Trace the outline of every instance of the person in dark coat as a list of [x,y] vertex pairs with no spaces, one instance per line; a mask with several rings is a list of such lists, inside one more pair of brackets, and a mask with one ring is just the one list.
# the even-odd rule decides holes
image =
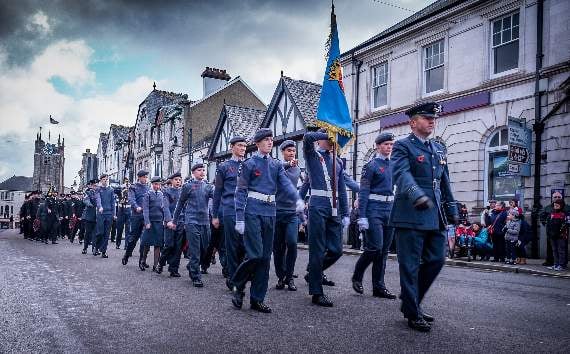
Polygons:
[[57,244],[56,239],[57,241],[58,234],[57,234],[59,219],[58,208],[56,199],[52,196],[48,196],[45,200],[40,206],[38,210],[38,217],[40,221],[42,238],[44,243],[48,245],[48,240],[51,240],[52,244]]
[[551,213],[547,218],[546,228],[548,240],[551,244],[553,252],[554,265],[548,268],[557,271],[567,271],[568,255],[568,240],[570,224],[570,213],[564,211],[565,203],[561,200],[557,200],[552,203]]
[[86,254],[89,245],[93,246],[92,247],[92,252],[95,253],[96,211],[96,185],[98,182],[97,178],[92,180],[90,180],[85,191],[83,201],[85,207],[81,216],[82,221],[84,230],[83,249],[81,254]]
[[489,223],[487,227],[493,243],[493,256],[494,254],[493,262],[504,262],[506,254],[505,243],[505,232],[504,228],[506,224],[507,218],[507,212],[506,205],[504,201],[497,201],[494,211],[490,214]]
[[[182,249],[183,242],[185,238],[184,223],[184,212],[181,212],[178,220],[175,221],[176,227],[169,227],[165,229],[164,238],[164,249],[162,250],[158,268],[159,275],[167,261],[168,263],[168,270],[171,277],[181,277],[178,271],[181,259]],[[165,224],[172,221],[174,212],[181,192],[182,180],[181,174],[179,172],[169,176],[169,180],[172,186],[166,188],[163,192],[164,200],[164,208]]]
[[[131,185],[128,192],[128,199],[131,206],[130,231],[126,246],[125,253],[121,261],[123,265],[127,265],[129,259],[132,255],[134,249],[144,229],[144,225],[143,210],[142,206],[144,197],[149,190],[148,181],[148,172],[144,170],[137,171],[137,182]],[[143,252],[142,246],[139,252]]]
[[145,229],[141,238],[141,250],[139,264],[139,270],[145,271],[146,258],[151,246],[154,248],[154,253],[153,272],[157,272],[160,256],[160,251],[164,243],[164,197],[161,188],[161,177],[153,177],[151,180],[151,189],[145,195],[143,199],[143,211],[144,225]]
[[408,326],[415,330],[426,332],[431,330],[430,322],[434,321],[434,317],[422,309],[421,302],[445,263],[445,231],[447,223],[458,224],[458,211],[451,189],[450,179],[447,163],[447,151],[444,145],[428,138],[435,128],[435,120],[442,107],[432,101],[412,108],[405,112],[410,118],[411,135],[395,142],[391,158],[393,173],[393,181],[397,188],[389,224],[395,228],[395,233],[398,244],[398,259],[400,271],[401,296],[402,302],[401,310],[408,321]]

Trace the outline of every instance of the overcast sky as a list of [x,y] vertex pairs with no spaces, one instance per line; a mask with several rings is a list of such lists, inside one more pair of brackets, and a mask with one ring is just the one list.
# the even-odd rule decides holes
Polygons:
[[[55,142],[59,133],[66,139],[65,185],[71,186],[80,168],[81,154],[88,148],[96,151],[99,132],[107,132],[111,123],[134,125],[138,105],[152,89],[153,80],[161,90],[187,93],[192,100],[202,97],[201,73],[206,66],[226,69],[232,77],[241,76],[268,105],[282,69],[287,76],[319,83],[324,67],[324,47],[330,19],[330,0],[232,1],[178,1],[16,0],[0,0],[0,182],[14,175],[32,176],[33,162],[33,141],[41,125],[45,138],[51,130],[51,141]],[[418,11],[434,0],[335,0],[341,51],[347,50],[412,14],[409,10]],[[59,125],[49,125],[49,114],[61,121]]]

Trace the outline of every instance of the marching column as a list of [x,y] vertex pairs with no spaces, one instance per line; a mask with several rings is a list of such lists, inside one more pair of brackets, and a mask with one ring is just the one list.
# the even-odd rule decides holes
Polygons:
[[109,180],[107,174],[100,175],[100,185],[96,194],[97,212],[97,232],[95,247],[96,247],[94,255],[98,255],[100,251],[102,258],[108,258],[107,251],[112,222],[115,218],[116,220],[115,195],[113,188],[108,185]]
[[133,251],[138,241],[142,234],[144,226],[143,213],[142,207],[144,195],[148,192],[149,188],[148,183],[148,171],[140,170],[137,174],[137,182],[130,186],[128,194],[128,199],[131,206],[130,231],[127,241],[126,250],[122,260],[122,264],[125,265],[128,263],[128,259],[132,256]]
[[180,277],[179,268],[181,257],[181,249],[185,237],[184,226],[184,208],[179,217],[175,222],[176,226],[168,225],[173,219],[173,215],[181,193],[182,178],[180,173],[176,173],[168,177],[172,185],[170,188],[166,188],[163,193],[164,197],[164,209],[165,221],[168,227],[165,230],[164,248],[161,255],[157,273],[161,273],[167,261],[169,265],[168,270],[171,277]]

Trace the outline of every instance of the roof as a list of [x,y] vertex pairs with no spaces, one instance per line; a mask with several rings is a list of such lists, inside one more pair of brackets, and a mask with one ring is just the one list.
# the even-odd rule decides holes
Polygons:
[[286,88],[298,109],[306,125],[312,122],[316,116],[322,86],[318,84],[302,80],[297,80],[284,76],[282,78]]
[[226,118],[232,131],[238,136],[243,136],[249,140],[253,138],[253,136],[259,127],[265,116],[266,111],[247,107],[243,107],[228,105],[223,105],[226,112]]
[[233,79],[227,82],[223,85],[218,88],[217,90],[213,91],[206,96],[196,101],[192,101],[190,105],[192,107],[205,103],[207,104],[208,99],[234,84],[238,82],[241,82],[258,100],[262,103],[264,102],[263,101],[243,79],[239,76],[238,76]]
[[17,176],[15,175],[0,183],[0,190],[19,191],[32,191],[32,183],[33,177]]
[[101,146],[102,153],[105,153],[107,148],[108,138],[108,134],[104,133],[100,133],[99,142],[99,143]]
[[403,20],[376,35],[353,48],[341,54],[341,58],[351,53],[366,47],[391,35],[406,28],[424,20],[436,14],[444,11],[459,4],[468,1],[466,0],[438,0]]
[[139,106],[139,113],[137,113],[137,120],[136,125],[138,125],[140,110],[142,105],[145,104],[146,116],[146,120],[155,123],[159,109],[163,106],[175,103],[180,103],[188,101],[188,94],[177,93],[153,89],[141,103]]
[[120,143],[124,142],[128,140],[129,134],[131,127],[128,127],[119,125],[111,124],[110,129],[109,136],[110,134],[113,138],[113,139],[115,146]]

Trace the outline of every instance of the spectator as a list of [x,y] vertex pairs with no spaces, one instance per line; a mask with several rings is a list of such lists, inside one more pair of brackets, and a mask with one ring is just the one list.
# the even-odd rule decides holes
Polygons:
[[516,264],[515,257],[516,259],[516,250],[517,244],[519,240],[518,238],[520,231],[521,227],[520,214],[516,208],[511,208],[508,212],[507,217],[507,221],[504,227],[505,234],[506,258],[505,264]]
[[523,210],[518,205],[518,201],[515,199],[511,199],[509,202],[509,210],[514,209],[520,214],[518,215],[523,215]]
[[570,222],[570,213],[564,211],[565,203],[561,200],[557,200],[552,203],[552,211],[547,218],[546,226],[548,239],[552,248],[554,261],[554,265],[548,268],[557,271],[567,271],[568,245],[568,230]]
[[517,257],[518,255],[517,263],[523,265],[527,264],[526,259],[527,258],[526,253],[526,246],[532,238],[532,232],[531,227],[522,215],[521,217],[521,230],[519,234],[519,240],[517,244]]
[[475,258],[477,254],[478,254],[482,260],[487,261],[489,260],[493,249],[491,241],[487,229],[482,227],[481,223],[474,222],[471,227],[473,232],[475,236],[474,240],[475,252]]
[[495,200],[489,200],[489,205],[486,210],[483,211],[484,216],[482,224],[486,227],[491,226],[492,223],[491,216],[494,212],[495,214],[495,210],[497,203]]
[[465,204],[460,204],[459,207],[459,223],[464,225],[465,226],[469,226],[470,224],[469,219],[468,210]]
[[491,208],[488,204],[483,210],[480,216],[480,222],[481,226],[485,227],[486,225],[485,218],[489,215]]
[[505,233],[504,228],[506,224],[506,220],[507,216],[506,206],[504,201],[500,201],[495,204],[495,207],[489,215],[489,217],[486,221],[488,232],[490,234],[493,245],[493,256],[494,254],[493,262],[504,262],[505,258]]
[[[548,217],[552,212],[552,203],[544,208],[540,215],[540,220],[543,226],[546,226]],[[547,242],[547,254],[545,262],[544,261],[543,266],[554,266],[552,247],[550,242]],[[557,201],[563,201],[563,197],[560,192],[556,191],[551,195],[552,202]],[[564,206],[563,211],[570,214],[570,205],[566,205],[564,202]]]

